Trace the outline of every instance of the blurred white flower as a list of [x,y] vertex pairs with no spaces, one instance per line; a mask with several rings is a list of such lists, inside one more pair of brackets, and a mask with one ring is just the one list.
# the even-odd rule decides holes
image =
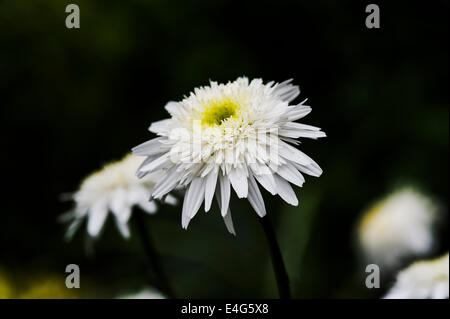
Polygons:
[[428,198],[414,190],[409,188],[405,188],[394,193],[383,200],[377,203],[365,213],[359,225],[358,231],[359,243],[363,253],[369,262],[390,268],[396,266],[401,262],[403,258],[410,256],[420,256],[430,251],[433,246],[433,223],[436,217],[436,207]]
[[145,288],[137,292],[124,294],[117,297],[117,299],[167,299],[158,291],[153,289]]
[[[108,212],[112,213],[115,222],[120,232],[124,238],[130,238],[130,233],[128,223],[132,210],[133,206],[137,205],[145,211],[151,214],[157,211],[157,204],[153,201],[149,201],[150,193],[156,182],[160,178],[159,174],[150,174],[141,179],[137,178],[135,173],[143,159],[132,155],[128,155],[121,160],[105,165],[102,169],[88,176],[82,183],[78,191],[71,195],[75,203],[74,209],[68,213],[62,216],[61,221],[71,221],[66,233],[66,237],[70,239],[78,228],[83,220],[87,217],[87,232],[90,237],[97,237],[99,234],[107,218]],[[166,202],[175,204],[177,200],[169,195],[166,198]]]
[[297,145],[300,137],[315,139],[326,135],[320,128],[293,122],[304,117],[311,112],[311,107],[301,103],[289,105],[300,93],[298,86],[292,85],[290,80],[280,83],[269,82],[265,85],[261,79],[249,80],[243,77],[223,85],[212,81],[209,86],[197,88],[180,102],[169,102],[165,107],[172,117],[152,124],[148,130],[160,136],[134,148],[133,155],[148,156],[138,172],[140,177],[148,173],[164,170],[164,178],[158,181],[152,194],[153,198],[160,198],[179,185],[187,187],[182,210],[182,225],[185,229],[204,201],[205,211],[209,211],[214,195],[217,200],[228,231],[235,234],[229,207],[231,185],[239,198],[247,198],[258,215],[262,218],[266,213],[264,202],[257,182],[272,194],[277,194],[289,204],[296,206],[298,202],[296,195],[290,183],[301,187],[305,180],[301,173],[319,177],[323,171],[312,159],[291,144]]
[[415,262],[404,270],[399,273],[395,284],[386,295],[384,299],[444,299],[449,298],[449,255],[448,253],[441,257],[433,260]]

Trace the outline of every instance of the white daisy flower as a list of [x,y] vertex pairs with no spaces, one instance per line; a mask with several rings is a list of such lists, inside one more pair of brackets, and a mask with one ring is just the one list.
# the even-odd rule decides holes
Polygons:
[[358,231],[359,241],[363,253],[368,261],[391,268],[399,264],[405,257],[422,255],[430,251],[433,246],[433,223],[436,216],[436,208],[429,198],[409,188],[397,191],[385,199],[377,203],[365,213],[359,225]]
[[415,262],[404,270],[399,273],[395,284],[386,295],[384,299],[444,299],[449,298],[449,255],[448,253],[443,256],[434,260]]
[[149,173],[164,171],[164,178],[159,180],[152,193],[153,198],[159,199],[176,187],[183,186],[187,187],[182,210],[182,227],[186,228],[204,201],[205,211],[209,211],[214,195],[217,200],[228,230],[234,234],[234,229],[229,208],[231,186],[239,198],[247,198],[258,215],[262,217],[266,214],[264,202],[257,182],[272,194],[277,194],[289,204],[297,205],[298,201],[290,183],[301,187],[305,180],[302,173],[314,176],[321,176],[322,169],[308,156],[293,146],[298,144],[297,138],[302,137],[315,139],[326,135],[320,128],[294,122],[311,112],[311,107],[302,103],[289,105],[300,93],[298,86],[291,85],[290,80],[277,84],[271,82],[266,84],[260,79],[249,80],[244,77],[223,85],[212,81],[209,86],[197,88],[180,102],[169,102],[164,108],[170,113],[171,118],[153,123],[148,130],[160,136],[133,148],[133,155],[148,156],[138,171],[138,176],[142,177]]
[[[78,191],[71,195],[75,203],[75,208],[70,212],[63,216],[62,220],[71,221],[66,233],[66,237],[70,239],[78,228],[82,221],[87,218],[87,232],[90,237],[98,237],[107,217],[109,211],[114,217],[115,222],[120,232],[124,238],[130,238],[130,232],[128,226],[128,221],[132,211],[132,207],[136,205],[146,212],[152,214],[156,212],[157,208],[155,201],[149,201],[151,189],[155,186],[156,181],[161,177],[159,173],[149,174],[144,178],[140,179],[136,177],[135,172],[142,161],[142,158],[136,156],[128,155],[120,161],[114,162],[105,166],[100,170],[87,177],[82,183]],[[176,203],[176,199],[168,194],[166,201],[173,204]]]

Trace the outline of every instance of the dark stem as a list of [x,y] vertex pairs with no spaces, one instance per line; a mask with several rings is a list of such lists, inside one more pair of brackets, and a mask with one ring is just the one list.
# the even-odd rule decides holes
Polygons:
[[291,298],[288,275],[283,261],[281,253],[275,234],[274,230],[271,223],[267,216],[262,218],[258,218],[264,230],[270,250],[271,258],[275,274],[280,297],[280,299],[289,299]]
[[160,286],[168,298],[175,298],[173,291],[170,286],[168,278],[163,268],[159,258],[158,254],[155,249],[150,236],[147,227],[146,229],[145,221],[143,217],[144,213],[140,211],[136,211],[134,215],[136,223],[137,229],[138,234],[142,245],[149,262],[157,276]]

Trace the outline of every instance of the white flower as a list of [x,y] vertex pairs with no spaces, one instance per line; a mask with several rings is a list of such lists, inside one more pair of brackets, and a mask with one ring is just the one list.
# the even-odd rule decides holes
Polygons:
[[314,176],[321,176],[322,170],[313,160],[291,144],[298,144],[297,138],[301,137],[312,138],[325,137],[320,128],[293,122],[306,116],[312,109],[303,102],[295,105],[289,105],[299,94],[299,87],[290,84],[291,80],[278,84],[271,82],[264,85],[260,78],[250,81],[246,78],[239,78],[232,83],[222,84],[211,82],[209,86],[197,88],[180,102],[169,102],[165,108],[170,114],[171,118],[153,123],[148,130],[160,136],[134,148],[133,154],[147,157],[138,172],[138,176],[144,176],[148,173],[164,170],[164,177],[156,185],[152,194],[153,198],[160,198],[178,185],[187,187],[182,210],[182,225],[185,229],[205,201],[205,212],[210,209],[213,197],[216,197],[228,230],[234,234],[229,205],[231,185],[239,198],[247,198],[258,215],[262,217],[266,214],[265,206],[257,182],[272,194],[277,194],[291,205],[297,205],[298,201],[290,183],[301,187],[304,181],[301,172]]
[[145,288],[137,292],[124,294],[117,297],[117,299],[166,299],[160,292],[153,289]]
[[438,259],[427,261],[419,261],[414,263],[399,273],[395,284],[384,298],[387,299],[444,299],[449,298],[449,255],[448,253]]
[[436,215],[436,208],[428,198],[414,190],[407,188],[398,191],[373,206],[363,217],[359,225],[358,233],[360,245],[364,254],[368,261],[389,267],[394,267],[406,257],[411,256],[421,255],[429,252],[433,245],[433,235],[432,228]]
[[[75,203],[75,208],[62,218],[66,220],[69,219],[71,222],[66,233],[66,237],[71,238],[83,220],[87,217],[87,231],[90,237],[97,237],[99,234],[107,218],[108,212],[111,212],[118,228],[124,238],[130,238],[130,232],[128,226],[128,222],[134,205],[138,205],[142,209],[150,214],[156,212],[157,206],[154,201],[149,201],[151,189],[155,186],[155,180],[160,178],[159,174],[151,174],[141,179],[136,177],[135,172],[142,160],[142,158],[136,156],[128,155],[120,161],[109,164],[105,166],[100,170],[87,177],[82,183],[79,190],[71,196]],[[166,199],[169,203],[175,203],[176,199],[168,195]]]

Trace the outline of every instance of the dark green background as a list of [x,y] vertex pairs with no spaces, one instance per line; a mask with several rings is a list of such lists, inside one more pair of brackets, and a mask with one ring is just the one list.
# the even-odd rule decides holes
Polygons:
[[[301,99],[307,98],[314,111],[302,122],[322,127],[329,137],[315,141],[305,140],[301,148],[322,166],[324,173],[319,179],[309,177],[302,189],[295,189],[301,203],[295,208],[264,192],[269,215],[274,223],[291,278],[295,297],[378,297],[390,283],[382,281],[382,290],[368,291],[364,285],[364,267],[359,263],[355,247],[354,229],[361,212],[374,201],[401,185],[412,184],[437,199],[446,215],[448,203],[448,0],[417,4],[406,1],[387,3],[378,1],[381,11],[381,30],[367,29],[365,6],[371,2],[327,1],[165,1],[147,0],[109,1],[76,0],[81,10],[81,29],[66,29],[65,24],[67,0],[0,0],[0,42],[1,138],[2,198],[0,242],[0,265],[15,278],[23,278],[25,273],[39,281],[40,274],[64,272],[65,264],[75,263],[81,266],[83,295],[111,297],[125,289],[136,289],[147,284],[146,259],[137,240],[123,241],[111,222],[95,247],[95,255],[86,256],[82,229],[71,243],[63,242],[64,227],[56,222],[57,217],[72,206],[59,200],[59,194],[76,190],[83,177],[110,160],[118,159],[136,145],[152,137],[147,128],[151,122],[167,117],[163,107],[168,100],[179,100],[197,86],[208,84],[209,79],[224,82],[243,75],[278,81],[292,78],[302,89]],[[237,234],[235,238],[228,234],[216,208],[208,214],[199,213],[185,232],[180,228],[180,207],[164,206],[159,214],[147,218],[148,225],[179,297],[276,297],[277,293],[266,244],[255,214],[247,202],[232,198],[232,208]],[[448,223],[444,221],[437,237],[438,251],[448,250]]]

